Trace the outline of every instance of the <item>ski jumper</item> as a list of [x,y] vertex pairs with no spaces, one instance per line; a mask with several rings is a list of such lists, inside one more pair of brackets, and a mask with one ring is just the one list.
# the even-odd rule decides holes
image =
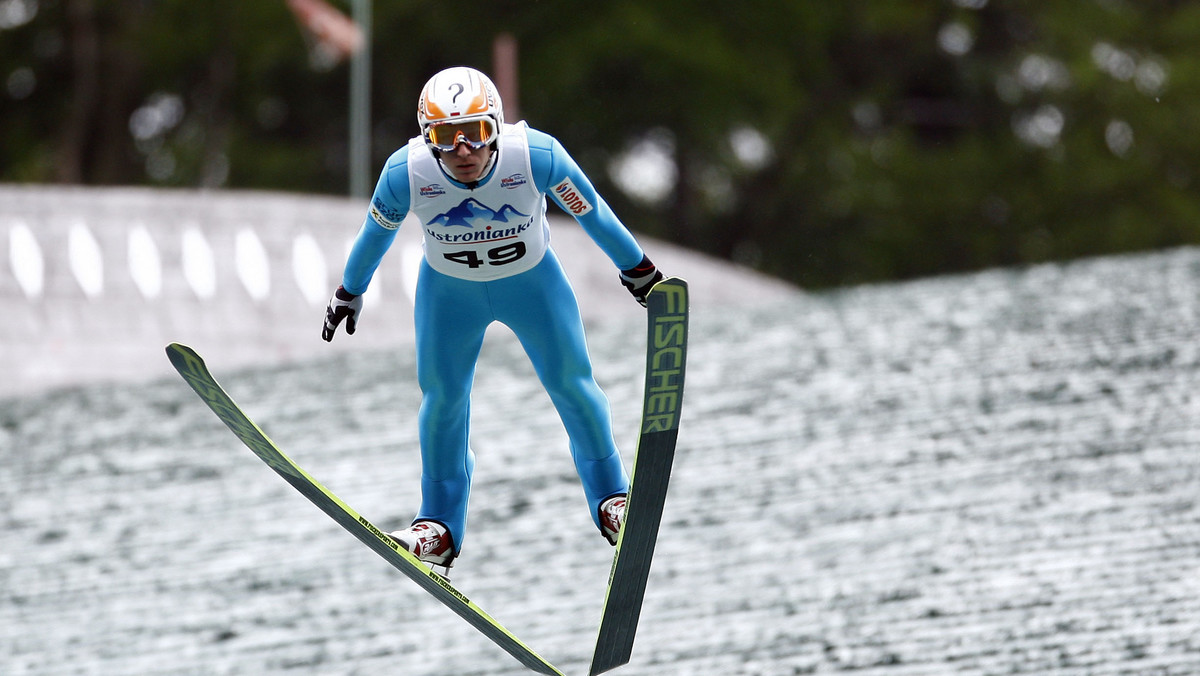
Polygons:
[[415,306],[417,373],[423,396],[418,417],[422,462],[422,504],[415,520],[434,520],[448,527],[457,553],[465,533],[474,457],[469,447],[470,391],[486,328],[496,320],[508,326],[518,338],[562,420],[593,521],[599,529],[598,506],[608,496],[628,492],[629,482],[613,437],[609,402],[594,379],[576,296],[550,244],[546,194],[573,216],[619,270],[636,266],[645,254],[558,140],[523,123],[503,127],[489,174],[470,187],[448,176],[419,135],[390,156],[376,186],[369,213],[349,253],[342,284],[348,293],[363,294],[406,214],[413,213],[423,228],[424,256],[418,278]]

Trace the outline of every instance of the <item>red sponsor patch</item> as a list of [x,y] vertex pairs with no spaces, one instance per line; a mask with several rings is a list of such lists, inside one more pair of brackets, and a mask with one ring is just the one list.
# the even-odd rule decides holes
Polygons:
[[569,177],[566,177],[551,190],[564,209],[575,216],[581,216],[591,211],[594,207],[581,194]]

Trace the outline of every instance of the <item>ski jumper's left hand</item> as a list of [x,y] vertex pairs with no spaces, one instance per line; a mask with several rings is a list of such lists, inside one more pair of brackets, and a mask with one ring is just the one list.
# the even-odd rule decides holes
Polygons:
[[646,306],[646,297],[653,286],[665,277],[647,257],[643,257],[642,261],[633,268],[620,271],[620,281],[630,292],[637,301],[644,307]]

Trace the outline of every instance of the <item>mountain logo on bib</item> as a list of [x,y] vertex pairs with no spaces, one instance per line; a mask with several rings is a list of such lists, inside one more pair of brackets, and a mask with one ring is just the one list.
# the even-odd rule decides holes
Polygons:
[[477,225],[487,225],[493,223],[507,223],[519,219],[528,219],[528,215],[521,213],[510,205],[506,204],[498,211],[491,209],[474,198],[468,198],[455,207],[431,219],[426,225],[438,225],[444,227],[460,226],[473,229]]

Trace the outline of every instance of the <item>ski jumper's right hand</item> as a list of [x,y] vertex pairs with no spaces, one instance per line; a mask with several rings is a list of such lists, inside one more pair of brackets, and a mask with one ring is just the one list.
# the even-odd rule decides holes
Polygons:
[[343,287],[339,286],[330,300],[326,312],[322,333],[322,338],[327,342],[332,341],[337,328],[344,318],[346,322],[346,333],[351,335],[355,333],[358,319],[361,313],[363,303],[362,296],[347,292]]

